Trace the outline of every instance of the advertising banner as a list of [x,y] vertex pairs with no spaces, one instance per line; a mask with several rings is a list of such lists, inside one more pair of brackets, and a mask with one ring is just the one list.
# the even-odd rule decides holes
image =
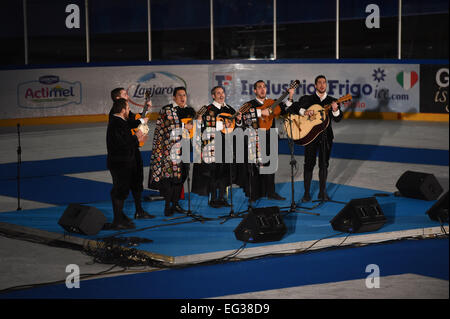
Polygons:
[[0,71],[0,101],[3,107],[0,119],[77,115],[108,114],[112,104],[110,94],[111,90],[117,87],[122,87],[127,90],[130,98],[130,108],[135,112],[142,111],[145,90],[149,89],[153,106],[150,112],[159,112],[161,107],[171,102],[174,88],[180,86],[187,87],[189,105],[198,108],[207,101],[209,95],[206,89],[208,84],[208,70],[206,66],[178,66],[134,66],[66,68]]
[[420,84],[421,88],[420,105],[420,113],[449,113],[448,105],[449,93],[449,65],[421,65],[420,70],[421,75]]
[[298,79],[301,83],[294,96],[295,100],[306,94],[314,94],[314,80],[317,75],[325,75],[328,81],[328,94],[336,98],[343,96],[349,93],[353,95],[353,100],[345,104],[344,110],[383,112],[401,112],[414,113],[419,112],[420,87],[419,82],[419,65],[397,64],[378,65],[370,64],[238,64],[232,65],[210,65],[210,87],[217,85],[223,85],[228,93],[228,102],[236,108],[253,98],[253,84],[258,80],[264,80],[267,85],[269,98],[277,99],[286,90],[292,80]]
[[[110,92],[113,88],[124,87],[129,93],[131,110],[138,113],[142,110],[145,90],[150,90],[153,107],[149,112],[159,112],[161,107],[171,102],[174,88],[178,86],[186,86],[188,93],[188,104],[198,110],[202,105],[211,103],[210,89],[218,84],[224,86],[227,93],[227,102],[237,109],[245,102],[254,98],[253,83],[263,79],[267,85],[269,98],[276,99],[284,93],[292,80],[298,79],[301,85],[296,89],[295,100],[306,94],[314,94],[314,78],[321,73],[328,79],[328,94],[337,98],[350,93],[354,99],[343,106],[344,111],[371,112],[398,112],[415,113],[419,112],[420,86],[425,84],[418,64],[326,64],[238,63],[232,64],[178,65],[110,66],[102,67],[83,67],[0,71],[0,102],[2,106],[1,119],[80,115],[108,114],[112,104]],[[441,82],[445,83],[444,71],[441,75]],[[424,74],[431,77],[434,69]],[[448,96],[443,92],[439,99]],[[446,84],[448,89],[448,68]]]

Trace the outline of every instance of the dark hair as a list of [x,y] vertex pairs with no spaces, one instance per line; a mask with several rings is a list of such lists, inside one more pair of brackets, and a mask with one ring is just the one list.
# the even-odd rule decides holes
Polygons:
[[266,85],[264,81],[263,80],[259,80],[255,82],[253,86],[254,90],[256,90],[257,84],[260,83],[264,83]]
[[218,86],[213,87],[211,91],[211,95],[213,95],[216,89],[220,88],[223,89],[224,93],[225,92],[225,88],[222,86],[218,85]]
[[114,100],[114,102],[111,111],[112,114],[116,114],[121,112],[123,108],[124,109],[125,109],[127,105],[127,101],[125,99],[121,98]]
[[327,80],[325,76],[323,75],[318,75],[315,79],[314,83],[317,84],[317,81],[322,78],[326,80]]
[[119,98],[120,98],[120,92],[126,89],[119,87],[121,88],[116,88],[111,91],[111,97],[113,101],[114,101]]
[[187,93],[186,88],[181,86],[182,87],[176,87],[173,92],[173,97],[175,97],[178,91],[183,90]]

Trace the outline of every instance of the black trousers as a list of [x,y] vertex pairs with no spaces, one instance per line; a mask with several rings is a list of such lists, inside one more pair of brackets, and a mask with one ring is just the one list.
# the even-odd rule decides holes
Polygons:
[[329,166],[329,161],[331,153],[332,145],[332,141],[329,141],[325,133],[320,134],[314,141],[309,144],[305,146],[305,150],[304,155],[305,156],[304,169],[306,171],[313,171],[316,164],[317,152],[319,156],[319,168],[327,169]]
[[175,204],[178,203],[181,193],[182,188],[185,181],[189,172],[189,164],[182,163],[182,177],[181,179],[177,179],[165,178],[160,181],[159,186],[160,195],[164,197],[166,204],[167,205],[171,203]]
[[143,189],[143,163],[142,159],[141,154],[137,147],[135,155],[134,160],[129,161],[117,162],[108,162],[108,168],[110,171],[113,181],[113,187],[111,191],[111,197],[115,199],[124,200],[127,198],[130,190],[132,191],[134,197],[138,196],[142,193]]
[[124,200],[128,197],[130,190],[135,194],[141,193],[143,189],[142,182],[143,173],[139,170],[135,161],[131,162],[122,162],[110,163],[109,168],[113,182],[113,186],[110,193],[112,199]]

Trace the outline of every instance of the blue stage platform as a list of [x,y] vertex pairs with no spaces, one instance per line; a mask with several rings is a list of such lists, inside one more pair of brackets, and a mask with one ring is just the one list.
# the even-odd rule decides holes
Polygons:
[[[244,250],[240,252],[239,257],[251,257],[264,254],[297,251],[358,243],[371,243],[411,236],[441,233],[441,224],[430,219],[426,212],[435,202],[394,196],[393,194],[375,190],[328,183],[327,189],[334,202],[324,202],[310,210],[316,203],[302,204],[298,211],[289,213],[282,209],[282,215],[287,228],[287,233],[280,241],[263,243],[247,243]],[[211,220],[201,221],[175,213],[176,219],[167,219],[163,214],[163,201],[143,202],[144,209],[157,217],[149,220],[136,220],[136,229],[125,231],[100,231],[96,236],[86,236],[67,232],[57,223],[68,205],[38,209],[0,213],[0,228],[12,230],[19,226],[20,231],[29,230],[35,235],[39,235],[41,231],[44,237],[50,234],[55,238],[79,243],[84,241],[100,242],[109,237],[135,237],[153,240],[149,243],[142,243],[136,248],[168,263],[180,263],[202,261],[226,256],[242,247],[243,243],[235,238],[234,230],[242,220],[243,213],[237,218],[228,219],[220,218],[229,214],[230,208],[213,209],[207,205],[207,198],[191,194],[191,210],[196,214]],[[383,227],[376,232],[348,234],[334,231],[329,221],[338,214],[348,201],[357,198],[374,197],[376,198],[387,220]],[[261,199],[254,203],[253,207],[268,207],[272,206],[289,207],[291,202],[291,183],[283,183],[276,186],[278,192],[287,199],[283,202]],[[234,212],[245,212],[248,207],[248,202],[241,189],[233,189]],[[112,221],[113,215],[111,201],[101,201],[87,204],[101,210],[108,220]],[[129,217],[134,216],[134,204],[130,197],[126,202],[124,210]],[[303,182],[296,182],[294,198],[297,202],[303,194]],[[317,198],[318,182],[313,180],[312,191],[313,200]],[[179,201],[184,208],[188,208],[187,193],[184,200]],[[310,215],[311,211],[320,215]]]

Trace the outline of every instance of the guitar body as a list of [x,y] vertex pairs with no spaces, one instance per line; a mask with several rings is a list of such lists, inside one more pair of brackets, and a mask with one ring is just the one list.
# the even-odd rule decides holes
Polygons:
[[[181,119],[181,121],[186,127],[186,124],[192,124],[192,129],[190,129],[188,130],[189,134],[189,138],[192,139],[195,134],[196,130],[196,126],[194,122],[194,118],[188,117],[190,118],[185,118]],[[203,116],[207,110],[207,106],[205,105],[204,104],[196,113],[195,118],[197,118],[199,116]],[[187,136],[186,137],[187,139]]]
[[[322,132],[330,125],[330,118],[328,113],[331,107],[331,104],[323,107],[318,104],[314,104],[307,109],[307,111],[313,110],[315,115],[309,116],[304,116],[292,114],[288,116],[289,121],[285,121],[284,125],[287,135],[294,140],[295,143],[304,146],[310,143]],[[336,103],[339,103],[351,100],[352,98],[351,94],[347,94],[336,101]]]
[[[293,139],[295,143],[304,146],[314,141],[316,137],[328,127],[331,119],[327,117],[323,120],[317,116],[313,117],[303,116],[294,114],[290,114],[288,117],[289,121],[284,121],[284,127],[288,136]],[[291,124],[292,126],[292,134],[291,131]]]
[[[133,135],[135,135],[138,130],[140,130],[144,135],[148,135],[149,131],[149,127],[148,124],[144,123],[140,123],[138,127],[131,129]],[[142,117],[141,114],[136,114],[135,119],[137,120],[141,118]],[[141,147],[144,146],[145,143],[141,142],[139,142],[139,146]]]
[[[273,109],[273,113],[268,116],[262,116],[258,118],[258,122],[259,128],[266,130],[270,129],[272,126],[274,118],[278,117],[281,113],[281,107],[277,104]],[[266,99],[263,105],[255,108],[262,110],[270,108],[275,102],[275,100],[271,99]]]
[[223,123],[223,129],[220,131],[225,134],[231,133],[234,130],[235,126],[235,120],[232,114],[228,113],[221,113],[217,115],[216,120],[217,121],[222,121]]
[[191,124],[193,125],[192,129],[188,130],[189,132],[189,137],[191,140],[193,136],[194,136],[196,128],[195,124],[194,126],[193,118],[185,118],[181,119],[181,122],[185,124],[183,125],[186,126],[186,124]]

